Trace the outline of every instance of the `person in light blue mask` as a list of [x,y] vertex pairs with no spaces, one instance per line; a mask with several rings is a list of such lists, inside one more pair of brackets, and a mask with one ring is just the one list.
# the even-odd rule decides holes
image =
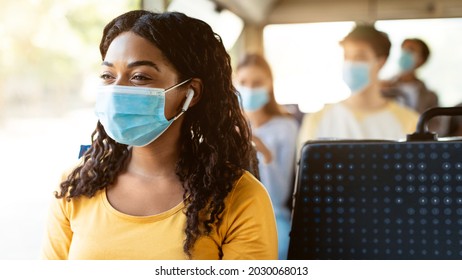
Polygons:
[[385,97],[394,98],[399,102],[421,113],[432,107],[438,106],[438,96],[432,91],[428,89],[423,81],[417,77],[417,71],[428,61],[430,54],[430,50],[426,43],[422,40],[417,38],[408,38],[403,41],[401,47],[401,52],[398,61],[398,65],[399,73],[389,81],[384,82],[382,90]]
[[260,180],[269,192],[276,216],[279,249],[278,250],[279,259],[287,259],[290,228],[290,200],[293,189],[293,183],[295,168],[295,158],[296,138],[298,134],[298,122],[281,106],[276,102],[273,87],[273,76],[270,66],[263,56],[256,54],[246,54],[239,62],[236,69],[235,78],[236,89],[239,93],[242,107],[251,124],[253,139],[258,152]]
[[391,44],[387,34],[377,30],[373,25],[356,25],[352,31],[340,42],[344,52],[344,59],[342,75],[343,80],[351,93],[350,97],[336,104],[327,105],[321,111],[305,116],[300,129],[298,144],[299,150],[305,141],[322,138],[353,139],[382,139],[395,140],[404,139],[406,135],[414,131],[418,116],[416,112],[384,97],[381,92],[381,82],[379,78],[379,73],[389,55]]
[[[382,83],[382,92],[385,97],[393,99],[406,106],[415,110],[419,113],[421,113],[430,108],[439,106],[439,100],[438,96],[434,91],[430,90],[422,80],[417,77],[417,73],[421,67],[427,63],[430,56],[430,49],[424,41],[418,38],[407,38],[402,42],[398,62],[397,61],[399,72],[391,79]],[[442,127],[438,127],[438,124],[434,120],[429,124],[431,129],[436,130],[441,133],[439,129],[443,129]]]
[[[399,57],[397,62],[399,73],[389,80],[382,82],[382,92],[385,97],[395,100],[400,103],[421,113],[430,108],[439,106],[439,99],[436,93],[428,88],[424,82],[417,77],[417,72],[422,66],[426,64],[430,56],[430,50],[427,44],[422,40],[418,38],[407,38],[402,43]],[[443,135],[446,130],[445,120],[448,118],[435,118],[430,121],[429,125],[429,129]]]
[[238,96],[232,82],[231,60],[220,38],[205,22],[177,12],[155,13],[137,9],[120,15],[105,26],[100,45],[102,59],[100,76],[102,85],[95,89],[96,100],[95,111],[98,120],[91,145],[75,168],[66,173],[52,201],[41,256],[45,259],[136,259],[184,260],[189,259],[209,260],[228,259],[277,259],[277,232],[275,216],[268,192],[258,179],[257,159],[250,128],[240,106]]

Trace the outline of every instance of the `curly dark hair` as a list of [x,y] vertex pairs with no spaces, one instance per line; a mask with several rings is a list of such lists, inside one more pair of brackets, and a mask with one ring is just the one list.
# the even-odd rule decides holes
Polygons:
[[[237,93],[232,83],[230,57],[227,53],[219,36],[213,32],[210,26],[204,22],[177,12],[153,13],[142,9],[125,13],[112,20],[104,29],[104,33],[100,45],[100,50],[103,60],[112,41],[123,32],[132,32],[148,40],[159,48],[168,61],[173,65],[179,76],[179,80],[190,78],[198,78],[203,82],[202,96],[196,105],[187,110],[181,130],[181,156],[176,165],[176,173],[183,185],[187,222],[185,230],[186,237],[183,248],[188,257],[192,256],[194,243],[200,236],[210,234],[213,224],[219,224],[224,207],[224,201],[237,179],[243,174],[244,170],[248,170],[258,178],[258,171],[255,150],[252,145],[250,129],[240,109]],[[76,167],[60,185],[60,193],[54,194],[58,198],[64,198],[68,200],[84,195],[91,198],[97,191],[104,189],[115,181],[128,162],[130,151],[128,146],[116,142],[107,135],[99,121],[91,137],[92,145],[84,155],[81,164]]]

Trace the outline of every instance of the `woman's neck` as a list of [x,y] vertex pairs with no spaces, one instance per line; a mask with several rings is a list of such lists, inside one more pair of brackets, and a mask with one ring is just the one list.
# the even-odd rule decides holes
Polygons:
[[[155,178],[176,176],[176,165],[180,155],[180,146],[179,137],[170,137],[174,134],[179,133],[180,124],[175,125],[175,123],[157,139],[153,142],[143,147],[132,147],[131,156],[126,171],[133,174],[147,178]],[[172,139],[177,139],[176,141],[172,141]]]

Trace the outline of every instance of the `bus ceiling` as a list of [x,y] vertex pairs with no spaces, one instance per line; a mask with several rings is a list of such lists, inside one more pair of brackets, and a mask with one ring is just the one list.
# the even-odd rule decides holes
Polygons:
[[352,21],[366,23],[373,23],[379,20],[450,18],[462,18],[462,0],[199,0],[141,0],[141,5],[144,9],[153,10],[176,10],[184,12],[191,16],[202,18],[202,13],[206,17],[210,16],[211,10],[217,15],[224,11],[229,11],[238,17],[243,23],[239,39],[239,43],[235,48],[237,53],[248,52],[264,53],[263,30],[265,26],[273,24],[290,24],[307,23]]
[[256,1],[240,0],[210,0],[215,3],[217,10],[226,9],[241,17],[247,25],[253,25],[262,26],[270,24],[283,24],[300,23],[345,21],[372,22],[379,20],[406,19],[451,18],[462,17],[462,1],[458,0],[344,0],[260,0]]

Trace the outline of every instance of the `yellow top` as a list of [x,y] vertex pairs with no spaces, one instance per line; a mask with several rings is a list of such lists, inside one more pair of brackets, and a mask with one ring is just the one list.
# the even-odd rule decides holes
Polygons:
[[[73,199],[69,202],[64,199],[54,199],[51,206],[46,235],[42,249],[42,259],[49,259],[157,259],[168,260],[177,259],[188,259],[183,251],[184,231],[186,225],[185,206],[183,202],[175,207],[161,214],[150,216],[132,216],[120,212],[111,206],[103,189],[90,198],[84,196]],[[277,234],[273,209],[267,192],[261,183],[249,173],[245,172],[237,182],[225,201],[225,207],[221,224],[213,229],[209,236],[202,237],[196,242],[191,259],[277,259]]]
[[369,139],[392,140],[401,140],[406,138],[406,134],[409,134],[415,131],[418,119],[418,114],[411,109],[404,107],[393,101],[389,101],[387,105],[383,109],[372,112],[361,112],[353,111],[342,103],[339,103],[325,106],[321,111],[311,114],[306,115],[303,120],[299,133],[298,146],[298,151],[302,147],[303,143],[309,140],[322,139]]

